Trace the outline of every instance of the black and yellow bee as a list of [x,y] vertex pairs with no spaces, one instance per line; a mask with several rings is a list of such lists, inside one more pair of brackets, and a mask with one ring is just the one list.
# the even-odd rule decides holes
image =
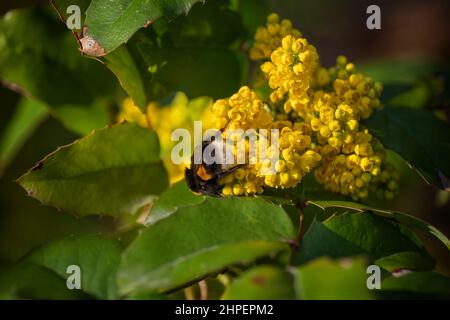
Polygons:
[[[210,141],[203,142],[202,145],[197,147],[202,149],[202,164],[195,164],[194,159],[194,155],[192,156],[190,168],[186,168],[185,173],[185,179],[191,191],[198,194],[220,197],[223,186],[219,184],[220,179],[235,171],[237,169],[243,165],[227,165],[216,163],[206,164],[203,159],[203,153],[206,147],[213,143],[220,143],[213,139]],[[222,148],[222,145],[217,146]]]

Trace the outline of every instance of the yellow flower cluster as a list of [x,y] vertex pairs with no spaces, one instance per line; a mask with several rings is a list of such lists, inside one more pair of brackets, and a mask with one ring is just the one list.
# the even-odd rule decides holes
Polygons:
[[291,35],[295,37],[301,37],[301,32],[293,27],[291,21],[286,19],[281,20],[277,14],[274,13],[268,16],[266,26],[264,27],[259,27],[256,31],[254,38],[254,42],[249,52],[250,58],[253,60],[259,60],[268,59],[274,50],[280,46],[282,38],[288,35]]
[[279,121],[274,123],[272,127],[280,129],[281,134],[279,140],[279,148],[280,154],[279,159],[275,164],[275,169],[276,173],[265,176],[265,184],[270,187],[277,187],[287,188],[296,186],[302,179],[302,177],[309,173],[320,161],[321,157],[316,151],[312,150],[311,137],[304,131],[305,127],[300,123],[292,123],[289,121]]
[[[150,103],[147,107],[147,112],[142,112],[133,102],[131,98],[125,99],[122,104],[120,113],[118,117],[118,122],[126,121],[129,122],[134,122],[145,128],[152,128],[158,135],[161,147],[161,157],[168,172],[171,183],[175,183],[184,177],[184,165],[177,165],[172,162],[170,157],[172,148],[176,144],[171,139],[171,135],[174,129],[183,128],[189,130],[193,135],[193,122],[201,119],[204,130],[213,127],[211,120],[211,113],[210,106],[212,102],[210,98],[206,97],[202,97],[191,100],[182,92],[178,92],[174,97],[170,104],[166,106],[162,106],[156,103]],[[190,163],[190,158],[186,158],[186,163]]]
[[[346,195],[350,195],[353,199],[366,198],[369,194],[369,188],[375,185],[377,179],[373,179],[382,173],[382,155],[374,151],[372,138],[367,129],[361,128],[359,120],[368,118],[376,108],[380,107],[379,94],[380,96],[382,88],[381,84],[372,82],[370,78],[356,72],[353,64],[347,62],[345,57],[339,56],[335,67],[329,69],[319,68],[316,72],[314,78],[321,78],[328,81],[316,81],[314,91],[310,92],[311,97],[309,105],[294,110],[311,128],[314,133],[318,151],[322,155],[323,161],[315,173],[316,180],[324,185],[326,189]],[[331,87],[327,91],[324,87],[331,83]],[[327,71],[328,77],[319,74]]]
[[271,102],[275,103],[284,99],[287,93],[289,95],[285,104],[285,111],[289,112],[290,107],[299,109],[309,102],[309,90],[314,71],[317,67],[319,58],[315,47],[309,44],[305,38],[298,38],[288,35],[282,39],[281,46],[271,53],[271,61],[266,62],[261,66],[261,70],[265,73],[268,79],[270,88],[274,90],[270,96]]
[[[292,187],[298,184],[307,173],[318,164],[321,158],[319,154],[311,149],[311,139],[307,132],[307,128],[301,123],[293,123],[289,121],[274,121],[270,112],[254,92],[245,86],[230,98],[217,100],[212,106],[213,116],[213,123],[217,127],[229,130],[245,129],[268,129],[267,135],[258,134],[254,147],[256,151],[253,159],[247,159],[245,168],[240,168],[225,177],[221,182],[224,186],[221,192],[225,195],[249,195],[262,193],[264,187],[283,188]],[[279,129],[278,145],[272,142],[272,138],[269,129]],[[249,143],[246,139],[245,152],[248,153]],[[268,148],[259,148],[262,143]],[[278,157],[274,162],[273,157],[278,153]],[[228,131],[224,130],[224,137]]]
[[[229,99],[219,100],[213,105],[214,123],[217,128],[280,128],[279,149],[279,157],[275,165],[275,172],[267,175],[260,175],[261,169],[270,165],[269,159],[259,158],[259,162],[239,169],[222,181],[224,195],[248,195],[262,192],[265,187],[286,188],[296,186],[305,175],[313,169],[316,180],[328,190],[350,196],[354,199],[365,199],[372,193],[391,200],[398,188],[398,174],[384,163],[384,149],[359,122],[371,116],[374,110],[381,107],[379,98],[382,90],[382,85],[357,72],[354,65],[343,56],[338,56],[336,65],[328,69],[321,66],[316,49],[303,38],[298,30],[292,28],[290,21],[284,20],[280,23],[277,15],[273,14],[268,17],[267,26],[259,28],[255,36],[254,46],[250,49],[250,58],[254,60],[271,59],[261,65],[261,70],[267,79],[271,92],[268,100],[265,105],[248,87],[244,87]],[[267,158],[275,150],[269,147]],[[258,143],[264,142],[263,138],[259,137]]]
[[245,86],[240,88],[240,90],[228,99],[220,99],[215,102],[212,107],[213,117],[212,121],[216,128],[225,128],[234,130],[239,128],[245,130],[251,128],[267,128],[272,121],[272,116],[269,110],[265,107],[263,103],[249,87]]

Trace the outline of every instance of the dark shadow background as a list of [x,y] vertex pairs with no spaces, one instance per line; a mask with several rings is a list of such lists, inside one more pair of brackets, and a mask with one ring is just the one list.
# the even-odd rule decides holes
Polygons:
[[[359,0],[350,1],[320,0],[313,1],[299,0],[269,0],[271,9],[279,13],[281,17],[291,19],[307,38],[317,47],[324,65],[333,65],[336,55],[343,54],[356,63],[374,58],[394,58],[425,57],[435,60],[447,61],[450,54],[450,0],[396,0],[373,1]],[[25,196],[25,192],[13,181],[39,160],[58,146],[72,142],[76,137],[51,118],[44,121],[16,157],[14,162],[0,179],[0,262],[10,262],[19,258],[33,247],[48,239],[74,233],[86,233],[107,232],[114,222],[108,219],[92,217],[78,219],[50,208],[42,206],[36,201]],[[394,208],[420,217],[434,225],[448,236],[450,235],[450,205],[436,206],[437,191],[417,178],[411,177],[411,182],[403,187],[401,194],[394,204]],[[0,135],[11,116],[19,98],[16,94],[0,86]],[[447,250],[430,239],[424,239],[433,254],[443,263],[437,268],[450,275],[450,258]],[[367,30],[366,25],[366,7],[375,3],[381,7],[382,30]],[[16,0],[0,3],[0,14],[4,14],[10,9],[35,4],[47,4],[47,0]]]

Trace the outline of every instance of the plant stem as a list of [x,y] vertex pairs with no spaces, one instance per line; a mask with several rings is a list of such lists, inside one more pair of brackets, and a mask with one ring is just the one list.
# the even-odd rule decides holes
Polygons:
[[195,297],[194,292],[192,286],[190,286],[184,289],[184,293],[186,298],[186,300],[195,300]]
[[198,284],[200,291],[200,300],[207,300],[208,298],[208,289],[207,285],[206,280],[202,280],[198,282]]
[[300,245],[303,235],[304,229],[303,231],[304,211],[306,201],[304,202],[298,203],[297,202],[296,207],[299,211],[299,221],[297,234],[296,234],[293,245],[291,245],[291,253],[289,259],[289,265],[292,265],[292,260],[295,252],[296,253],[299,249]]

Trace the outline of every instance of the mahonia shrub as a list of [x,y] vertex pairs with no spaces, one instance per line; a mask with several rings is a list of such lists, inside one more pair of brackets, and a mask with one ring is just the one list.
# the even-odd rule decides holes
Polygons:
[[[327,8],[320,5],[299,7],[297,1],[223,0],[100,0],[78,1],[53,0],[51,4],[12,10],[0,18],[0,79],[6,90],[17,91],[2,101],[7,105],[21,94],[16,109],[1,108],[0,161],[0,299],[299,299],[450,298],[447,256],[450,243],[446,235],[425,221],[429,218],[443,226],[437,215],[450,207],[449,72],[439,61],[379,58],[355,64],[342,55],[355,52],[351,46],[329,63],[320,43],[303,31],[334,26],[336,33],[319,35],[331,39],[328,49],[345,33],[345,44],[354,34],[346,32],[348,23],[360,23],[365,32],[384,33],[377,41],[388,39],[390,25],[373,32],[356,13],[366,10],[342,10],[354,3]],[[297,17],[296,23],[269,11],[269,4]],[[170,314],[186,315],[190,304],[181,304]],[[351,44],[373,49],[360,36]],[[79,26],[72,13],[78,3],[80,16]],[[333,8],[338,8],[339,21],[333,21]],[[318,20],[327,9],[327,21]],[[414,211],[412,215],[401,212],[402,208]],[[315,19],[300,19],[307,14]]]
[[[223,196],[236,196],[262,194],[265,188],[291,188],[297,186],[304,176],[312,172],[317,182],[327,190],[351,197],[355,200],[366,199],[372,194],[382,199],[392,199],[398,191],[399,174],[386,161],[386,153],[383,147],[360,122],[370,117],[374,110],[381,108],[380,97],[383,87],[380,82],[375,82],[356,70],[355,65],[342,56],[337,57],[335,66],[327,68],[322,65],[316,49],[288,19],[281,20],[274,12],[267,17],[267,23],[256,30],[252,45],[248,52],[249,58],[259,64],[261,72],[257,75],[258,85],[263,81],[271,88],[266,101],[248,86],[244,86],[229,98],[216,100],[209,108],[210,101],[203,97],[192,103],[180,91],[169,106],[162,107],[156,103],[150,103],[145,114],[129,98],[124,101],[118,121],[137,122],[140,126],[153,128],[158,134],[162,147],[162,156],[172,183],[182,179],[185,165],[189,166],[189,158],[184,165],[175,165],[170,158],[170,150],[174,145],[169,136],[175,128],[185,128],[193,133],[193,120],[202,119],[205,130],[214,127],[223,131],[223,137],[227,138],[227,131],[255,129],[278,129],[280,133],[277,153],[279,157],[275,164],[275,172],[268,174],[263,170],[271,165],[270,159],[276,146],[270,142],[270,136],[258,135],[254,148],[260,151],[259,144],[264,143],[268,147],[265,155],[257,154],[254,160],[247,157],[245,166],[221,179]],[[244,140],[247,154],[250,141]],[[237,146],[234,151],[236,157]]]
[[[318,52],[287,19],[280,20],[279,16],[274,13],[267,17],[267,26],[257,28],[253,43],[248,52],[250,59],[261,63],[262,78],[270,88],[269,98],[264,101],[247,86],[243,86],[232,97],[215,101],[210,108],[204,105],[195,108],[188,105],[188,98],[179,92],[169,107],[162,107],[155,103],[149,104],[146,115],[128,98],[124,101],[119,120],[135,122],[144,127],[154,127],[160,138],[164,162],[169,172],[171,183],[183,178],[184,165],[174,165],[170,158],[170,151],[174,144],[170,138],[171,132],[177,128],[185,128],[193,132],[193,120],[202,120],[204,130],[213,127],[223,130],[226,139],[226,130],[269,129],[280,129],[279,158],[275,164],[275,173],[267,174],[261,169],[271,165],[269,159],[275,145],[270,145],[270,136],[262,138],[260,134],[255,147],[258,151],[259,139],[265,139],[268,146],[267,155],[258,155],[257,160],[248,158],[246,166],[223,178],[220,182],[223,186],[222,192],[224,196],[236,196],[262,194],[265,188],[291,188],[297,186],[311,170],[317,182],[327,190],[357,199],[367,199],[371,193],[382,199],[392,199],[398,191],[399,174],[385,160],[385,151],[381,143],[376,140],[359,121],[370,117],[373,111],[382,107],[379,98],[383,88],[381,82],[376,82],[356,71],[356,67],[343,56],[337,57],[335,66],[326,68],[321,65]],[[162,120],[170,118],[171,122]]]

